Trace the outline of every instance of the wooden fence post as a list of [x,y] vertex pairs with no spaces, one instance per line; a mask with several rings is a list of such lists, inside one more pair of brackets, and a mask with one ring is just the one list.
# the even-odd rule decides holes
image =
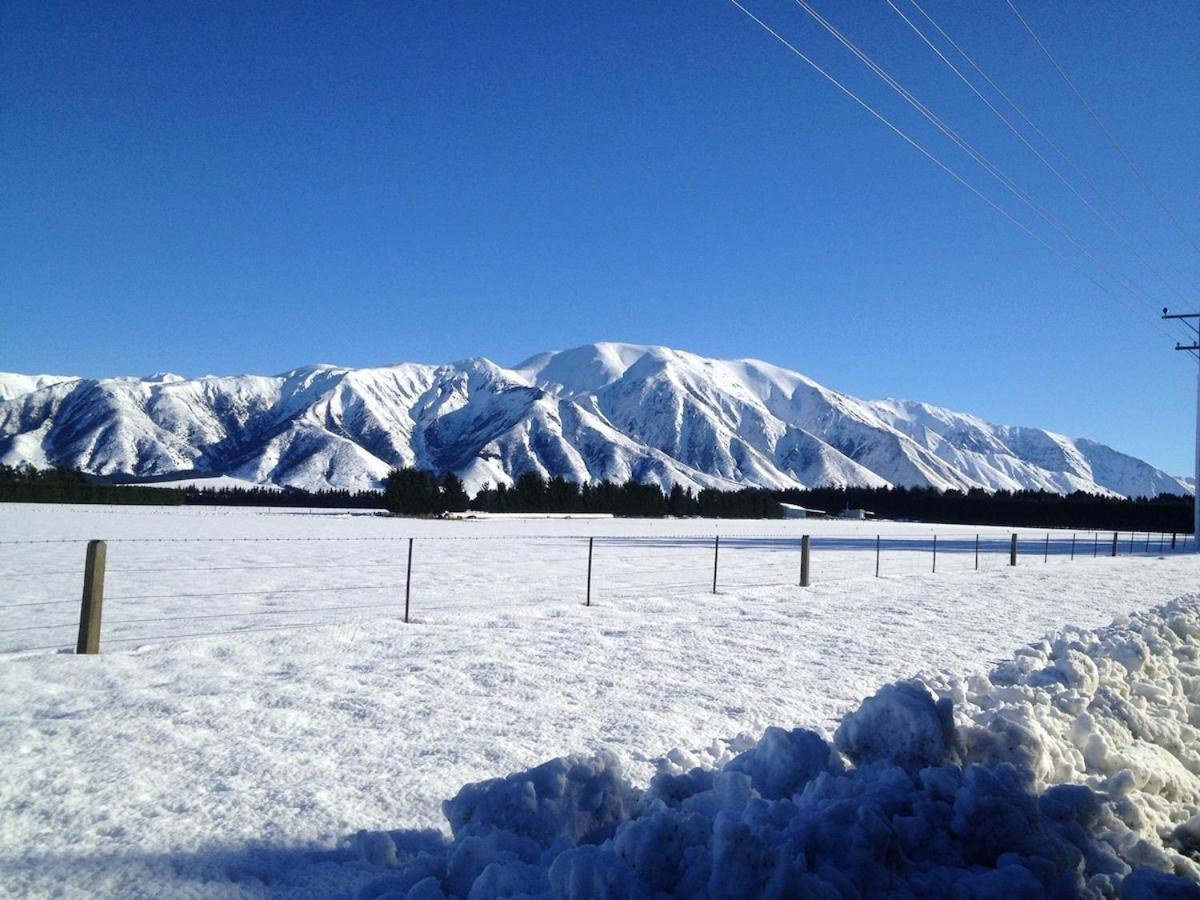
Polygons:
[[594,537],[589,537],[588,546],[587,578],[585,606],[590,607],[592,572],[593,548]]
[[975,552],[974,567],[977,572],[979,568],[979,559],[980,537],[978,532],[975,539]]
[[1096,532],[1094,536],[1094,549],[1093,556],[1095,559],[1098,555],[1098,532]]
[[1118,548],[1118,540],[1119,536],[1117,532],[1114,532],[1113,537],[1111,553],[1111,557],[1115,558],[1117,556]]
[[404,622],[409,623],[411,587],[412,561],[413,545],[413,538],[409,537],[408,546],[406,577],[405,604]]
[[713,595],[717,593],[718,566],[719,556],[719,535],[715,536],[714,549],[713,572],[712,591]]
[[1136,536],[1136,532],[1131,531],[1131,534],[1129,548],[1129,552],[1131,555],[1134,553],[1134,549]]
[[800,587],[810,587],[810,560],[811,538],[809,535],[803,535],[801,539],[801,568]]
[[875,577],[880,577],[880,564],[881,542],[881,536],[877,534],[876,543],[876,554]]
[[937,551],[937,535],[934,533],[933,538],[932,573],[936,573]]
[[1018,548],[1018,536],[1015,532],[1011,537],[1010,554],[1010,566],[1015,567],[1017,564]]
[[1176,543],[1177,533],[1173,533],[1172,536],[1171,549],[1174,550],[1176,549]]
[[87,546],[85,558],[85,569],[76,654],[98,654],[100,637],[106,558],[106,543],[101,540],[90,540]]
[[1044,563],[1048,563],[1048,552],[1049,550],[1050,536],[1048,532],[1045,539]]
[[1077,535],[1073,533],[1072,538],[1070,556],[1070,560],[1073,561],[1075,557],[1076,539]]

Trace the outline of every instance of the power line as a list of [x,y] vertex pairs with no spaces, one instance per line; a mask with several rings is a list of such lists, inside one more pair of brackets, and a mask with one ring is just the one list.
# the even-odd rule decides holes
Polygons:
[[1060,252],[960,175],[864,100],[745,7],[737,0],[730,0],[731,3],[778,41],[880,122],[960,184],[1052,253],[1060,254]]
[[889,6],[921,40],[974,94],[1078,200],[1104,224],[1135,256],[1146,267],[1171,291],[1181,299],[1186,299],[1185,295],[1165,278],[1161,273],[1105,215],[1066,178],[1063,174],[973,83],[892,0],[885,0]]
[[1161,197],[1150,184],[1139,167],[1125,150],[1069,76],[1019,11],[1011,0],[1004,1],[1019,21],[1102,131],[1144,188],[1155,200],[1165,214],[1188,243],[1200,255],[1200,246],[1190,235]]
[[[1095,264],[1116,280],[1121,287],[1140,299],[1149,301],[1126,276],[1115,270],[1076,238],[1063,224],[964,138],[885,70],[804,0],[794,0],[801,8],[925,118],[965,152],[980,166]],[[1140,320],[1145,316],[1121,297],[1111,291],[1064,254],[1019,222],[1021,228],[1070,265],[1110,297],[1125,305]],[[738,7],[824,75],[856,99],[857,95],[851,93],[827,73],[747,10],[741,4],[731,0]],[[1167,337],[1174,336],[1155,321],[1154,326]],[[1017,219],[1005,212],[1006,217],[1017,224]],[[996,210],[1001,208],[989,199],[985,198]],[[982,193],[972,187],[976,194],[983,197]],[[892,128],[906,137],[899,129]],[[955,175],[965,185],[964,180]]]
[[[1155,250],[1155,245],[1121,210],[1072,158],[1069,154],[1026,114],[1023,110],[936,21],[917,0],[908,0],[937,32],[987,83],[1017,114],[1083,181],[1100,199],[1110,212],[1115,216],[1149,248]],[[1170,253],[1163,252],[1163,260],[1177,277],[1189,283],[1189,287],[1200,289],[1191,278],[1176,265]]]

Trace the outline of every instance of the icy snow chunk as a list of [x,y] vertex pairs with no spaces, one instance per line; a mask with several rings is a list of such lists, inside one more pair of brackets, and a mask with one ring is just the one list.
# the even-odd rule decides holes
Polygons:
[[1200,812],[1177,827],[1174,832],[1175,839],[1187,852],[1200,853]]
[[1144,869],[1134,872],[1122,881],[1120,891],[1120,900],[1200,900],[1200,886],[1188,879],[1148,869]]
[[1078,650],[1070,649],[1065,656],[1058,658],[1055,662],[1055,669],[1061,674],[1064,684],[1081,694],[1089,697],[1095,693],[1100,683],[1099,671],[1096,662]]
[[1042,814],[1053,820],[1062,822],[1074,821],[1089,828],[1099,820],[1102,808],[1101,799],[1097,794],[1085,786],[1063,784],[1049,788],[1039,797],[1038,802]]
[[634,820],[620,828],[613,840],[612,847],[617,857],[641,883],[652,889],[666,892],[685,879],[690,864],[704,854],[709,840],[709,821],[701,815],[689,813],[678,815],[665,809]]
[[397,862],[397,848],[391,836],[385,832],[375,832],[359,831],[356,840],[360,854],[365,861],[375,866],[394,867]]
[[559,855],[550,866],[548,877],[553,897],[586,900],[590,898],[639,898],[647,895],[638,888],[635,874],[627,867],[618,863],[609,852],[604,851],[594,845],[584,845]]
[[446,896],[436,879],[432,877],[427,877],[412,887],[404,896],[404,900],[446,900]]
[[[395,873],[382,876],[373,880],[361,888],[356,896],[356,900],[382,900],[389,898],[419,897],[443,897],[440,886],[445,867],[444,860],[440,857],[421,855],[410,861]],[[429,894],[431,888],[438,890],[438,894]]]
[[864,701],[858,710],[847,715],[835,731],[834,742],[838,749],[857,764],[886,760],[909,770],[939,764],[952,752],[954,740],[952,707],[949,701],[937,701],[922,684],[899,682],[883,688],[873,696]]
[[824,771],[836,773],[842,770],[840,762],[832,755],[830,746],[815,732],[805,729],[786,730],[776,727],[768,727],[758,747],[741,754],[729,763],[725,770],[744,773],[750,776],[752,786],[763,798],[780,799],[797,793],[814,777]]
[[972,864],[994,865],[1001,854],[1008,851],[1030,848],[1030,842],[1040,843],[1037,801],[1029,790],[1029,786],[1011,765],[1002,764],[994,769],[973,765],[965,770],[962,785],[955,795],[951,828],[962,842],[966,860]]
[[463,787],[454,798],[443,803],[443,811],[456,838],[468,830],[493,828],[531,839],[544,846],[561,835],[577,842],[595,842],[610,835],[616,823],[628,817],[639,796],[621,776],[619,763],[613,754],[603,753],[591,758],[574,757],[555,759],[528,771]]

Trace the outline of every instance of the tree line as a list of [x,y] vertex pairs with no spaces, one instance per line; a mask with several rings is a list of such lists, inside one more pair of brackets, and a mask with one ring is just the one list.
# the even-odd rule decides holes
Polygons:
[[782,518],[784,502],[837,515],[846,509],[863,508],[882,518],[944,523],[1118,531],[1192,532],[1193,498],[1175,495],[1130,499],[1075,492],[1066,496],[1044,491],[944,491],[919,487],[851,487],[772,491],[750,488],[734,491],[694,490],[676,485],[667,493],[656,485],[633,481],[581,483],[558,477],[547,479],[533,471],[520,476],[514,485],[485,486],[472,498],[454,473],[441,475],[411,467],[392,470],[382,491],[274,489],[262,487],[172,488],[110,483],[74,468],[37,469],[27,464],[16,466],[0,464],[0,502],[46,502],[157,505],[211,505],[385,509],[396,514],[433,516],[448,512],[535,513],[605,513],[623,517]]
[[190,486],[180,489],[184,496],[184,503],[190,505],[331,508],[384,509],[383,496],[379,490],[352,491],[344,489],[326,489],[312,491],[286,486],[279,488],[255,487],[246,488],[225,486],[218,488]]
[[1193,525],[1193,497],[1164,494],[1151,498],[1124,498],[1091,494],[1080,491],[1065,495],[1044,491],[988,492],[981,489],[941,491],[926,487],[833,487],[780,491],[776,495],[781,501],[823,511],[834,516],[847,509],[866,509],[881,518],[957,524],[995,525],[1019,527],[1072,528],[1083,530],[1142,531],[1191,533]]
[[278,488],[256,487],[204,487],[192,485],[181,488],[151,486],[116,482],[69,467],[38,469],[27,464],[16,466],[0,464],[0,502],[26,502],[137,505],[193,505],[345,508],[384,508],[382,491],[352,491],[335,489],[310,491],[289,487]]
[[696,516],[730,518],[783,518],[783,509],[769,491],[754,489],[732,491],[702,490],[697,493],[678,486],[665,494],[659,486],[630,480],[620,484],[611,482],[580,483],[557,476],[547,479],[537,472],[526,472],[512,485],[485,486],[471,499],[453,472],[439,478],[434,473],[414,468],[402,468],[390,472],[384,492],[384,504],[390,512],[406,515],[432,515],[449,512],[603,514],[626,517]]
[[33,502],[144,505],[180,505],[185,502],[183,492],[175,489],[112,484],[99,481],[77,469],[66,467],[38,469],[26,464],[15,466],[0,464],[0,502]]

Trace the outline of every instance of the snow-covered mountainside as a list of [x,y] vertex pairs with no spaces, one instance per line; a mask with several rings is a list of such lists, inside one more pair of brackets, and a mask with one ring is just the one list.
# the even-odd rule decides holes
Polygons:
[[377,486],[393,466],[408,465],[458,473],[473,492],[485,483],[510,483],[528,470],[578,480],[625,479],[698,487],[857,485],[928,485],[940,488],[1080,490],[1134,496],[1192,492],[1184,481],[1103,445],[1034,428],[993,425],[966,414],[908,401],[864,402],[825,387],[804,376],[757,360],[720,361],[662,347],[602,343],[538,355],[511,369],[478,357],[447,365],[404,364],[358,370],[318,364],[276,376],[209,377],[187,380],[175,375],[95,380],[0,374],[0,462],[71,466],[102,475],[224,474],[251,481],[311,488],[367,488]]
[[79,380],[72,376],[42,375],[25,375],[13,373],[0,373],[0,401],[11,399],[59,382]]

